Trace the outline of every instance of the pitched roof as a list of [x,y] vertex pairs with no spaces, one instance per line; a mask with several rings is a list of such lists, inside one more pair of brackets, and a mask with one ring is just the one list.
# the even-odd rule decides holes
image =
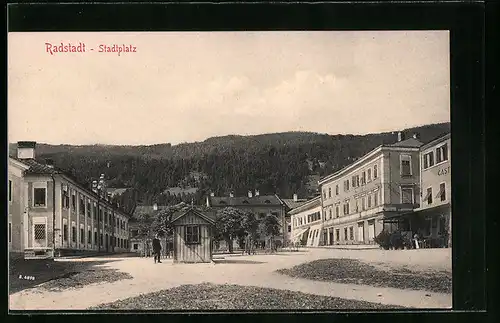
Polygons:
[[282,200],[289,209],[293,209],[301,205],[307,201],[307,199],[299,199],[296,201],[293,199],[282,199]]
[[211,224],[215,224],[215,218],[213,214],[212,213],[214,212],[204,212],[193,206],[189,206],[191,207],[183,208],[183,209],[176,212],[174,214],[172,217],[172,223],[174,223],[180,219],[181,218],[190,213],[193,213],[198,216],[202,218]]
[[187,206],[187,204],[183,202],[182,202],[173,206],[169,205],[157,205],[157,210],[154,209],[154,205],[136,205],[135,209],[133,213],[135,217],[136,216],[140,214],[150,214],[167,208],[168,207],[183,207]]
[[215,196],[209,197],[210,201],[210,205],[215,207],[220,206],[241,206],[246,205],[253,206],[276,205],[282,205],[281,201],[280,201],[276,195],[258,195],[260,196],[246,197],[217,197]]
[[424,144],[418,140],[412,137],[413,138],[410,138],[387,146],[394,147],[401,147],[418,148],[422,146]]

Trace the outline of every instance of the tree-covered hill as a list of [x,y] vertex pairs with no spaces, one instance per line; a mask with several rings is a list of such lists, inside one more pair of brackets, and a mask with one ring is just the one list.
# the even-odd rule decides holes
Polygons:
[[[278,194],[284,197],[291,197],[295,192],[304,197],[313,193],[307,190],[309,175],[318,175],[323,176],[339,169],[383,143],[394,143],[397,139],[397,132],[363,135],[331,135],[306,132],[286,132],[248,136],[238,136],[234,135],[210,138],[202,142],[186,143],[177,145],[163,144],[140,146],[89,145],[83,146],[37,144],[37,157],[53,159],[57,167],[72,173],[76,178],[87,185],[102,173],[106,174],[110,187],[128,187],[132,189],[123,198],[123,202],[131,207],[137,201],[152,203],[154,199],[162,203],[177,203],[181,201],[201,203],[205,194],[211,191],[217,194],[227,194],[232,190],[236,194],[245,194],[250,189],[259,189],[261,194]],[[423,143],[450,131],[450,123],[443,123],[402,130],[407,137],[418,132]],[[200,188],[196,193],[187,196],[169,196],[165,189],[184,185]],[[194,172],[199,172],[208,176],[195,179],[188,176]],[[10,153],[15,154],[16,144],[10,144]]]

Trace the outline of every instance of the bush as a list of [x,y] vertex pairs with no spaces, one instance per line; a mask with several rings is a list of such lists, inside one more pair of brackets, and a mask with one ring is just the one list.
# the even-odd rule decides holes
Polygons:
[[391,234],[385,230],[384,230],[378,234],[374,239],[374,240],[378,245],[386,250],[390,249],[391,245]]

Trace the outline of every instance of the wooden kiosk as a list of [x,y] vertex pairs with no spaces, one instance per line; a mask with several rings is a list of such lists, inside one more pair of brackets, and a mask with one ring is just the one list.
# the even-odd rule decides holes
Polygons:
[[179,211],[172,217],[172,224],[174,227],[173,241],[174,255],[174,263],[208,263],[212,262],[212,234],[215,223],[214,219],[208,215],[192,207],[185,210]]

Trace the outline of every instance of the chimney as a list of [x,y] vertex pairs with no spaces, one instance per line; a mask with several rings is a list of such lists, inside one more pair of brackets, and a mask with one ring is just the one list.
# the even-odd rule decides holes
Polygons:
[[259,196],[260,194],[259,190],[256,189],[255,192],[255,196]]
[[248,197],[251,198],[252,198],[252,191],[248,191]]
[[36,142],[32,141],[19,141],[17,144],[17,157],[20,159],[35,159]]
[[50,167],[53,168],[54,168],[54,161],[51,159],[45,159],[45,164]]
[[231,198],[235,197],[234,196],[233,192],[230,192],[229,197]]
[[413,138],[418,140],[419,138],[420,140],[420,136],[419,133],[414,133],[413,136]]
[[404,133],[402,132],[398,132],[398,142],[400,142],[404,140],[405,139],[404,137]]
[[298,202],[298,195],[297,194],[293,194],[293,198],[294,202]]
[[211,192],[210,195],[212,197],[216,196],[215,195],[214,192]]
[[158,210],[158,206],[157,203],[154,203],[153,208],[154,211],[157,211]]

